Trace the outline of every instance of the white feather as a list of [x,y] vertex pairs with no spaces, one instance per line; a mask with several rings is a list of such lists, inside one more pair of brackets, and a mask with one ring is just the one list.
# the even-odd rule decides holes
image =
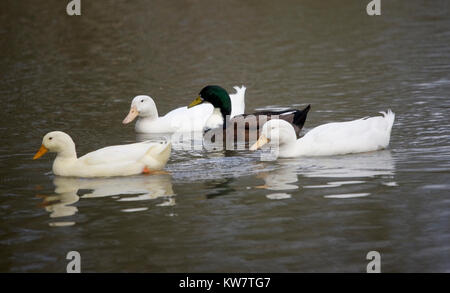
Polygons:
[[165,166],[170,156],[171,150],[171,143],[155,143],[145,142],[106,147],[87,154],[77,159],[74,142],[66,133],[58,131],[47,133],[43,138],[42,145],[51,152],[56,152],[57,154],[53,164],[53,173],[60,176],[79,177],[100,177],[125,176],[141,174],[145,168],[151,170],[160,170]]
[[338,155],[373,151],[383,149],[389,145],[391,132],[395,117],[395,115],[390,109],[386,112],[381,112],[383,116],[372,117],[345,122],[328,123],[317,127],[308,132],[304,137],[296,140],[294,130],[290,124],[282,120],[272,120],[267,122],[263,127],[262,133],[274,143],[279,143],[279,157],[285,157],[308,156],[319,156]]

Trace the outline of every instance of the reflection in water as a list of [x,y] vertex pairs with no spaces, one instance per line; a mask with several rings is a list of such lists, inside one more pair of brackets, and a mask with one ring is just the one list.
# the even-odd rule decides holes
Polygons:
[[323,197],[328,198],[338,198],[340,199],[347,198],[364,197],[370,195],[370,193],[352,193],[350,194],[342,194],[326,195]]
[[270,190],[278,190],[276,191],[285,190],[294,190],[300,188],[296,185],[292,183],[297,183],[298,179],[296,171],[297,167],[295,166],[290,166],[282,168],[271,171],[258,173],[256,177],[264,180],[265,184],[260,186],[256,186],[256,188],[262,188]]
[[94,198],[121,195],[136,195],[132,197],[123,197],[117,200],[120,201],[131,201],[148,200],[163,197],[168,197],[174,195],[172,188],[171,175],[167,174],[159,174],[161,175],[140,176],[113,178],[91,179],[72,179],[74,180],[72,184],[79,189],[87,189],[92,191],[83,195],[82,198]]
[[286,199],[291,198],[291,195],[287,193],[272,193],[274,194],[270,194],[266,196],[269,199],[275,200]]
[[[325,157],[303,158],[282,160],[277,163],[281,165],[277,170],[262,172],[256,175],[256,177],[264,180],[265,184],[254,187],[270,190],[295,190],[299,188],[297,184],[299,175],[306,177],[327,178],[355,178],[381,176],[387,176],[390,180],[395,173],[395,165],[393,159],[389,150],[375,152],[342,156]],[[335,188],[350,185],[354,185],[358,184],[364,187],[363,183],[367,182],[362,180],[351,180],[339,181],[335,180],[325,182],[315,185],[306,185],[302,188],[314,188],[318,189],[325,188]],[[323,195],[327,198],[350,198],[367,196],[371,194],[363,191],[356,193],[334,194]],[[265,196],[270,199],[284,199],[292,197],[287,193],[275,193]],[[382,182],[383,185],[395,187],[398,186],[396,182]]]
[[294,164],[298,166],[297,172],[306,177],[319,177],[348,178],[371,177],[382,175],[388,175],[393,176],[395,173],[395,166],[394,161],[389,150],[382,151],[379,151],[367,153],[339,156],[335,156],[315,158],[301,158],[290,161],[286,161],[286,164]]
[[309,185],[303,187],[305,188],[322,188],[339,187],[344,185],[353,184],[358,184],[366,182],[364,181],[337,181],[333,182],[328,182],[327,184],[321,185]]
[[218,196],[224,196],[229,194],[233,192],[235,190],[229,186],[236,179],[232,178],[227,178],[225,179],[217,180],[213,180],[204,184],[206,185],[208,189],[208,193],[207,193],[205,198],[210,199],[214,198]]
[[[280,168],[270,171],[259,172],[256,176],[256,178],[263,179],[265,184],[259,186],[255,186],[255,188],[259,188],[278,191],[285,190],[296,190],[299,188],[295,183],[299,180],[296,171],[297,166],[285,166]],[[288,199],[292,197],[290,193],[273,193],[266,195],[267,199],[276,200]]]
[[[90,179],[59,177],[55,177],[53,181],[55,188],[55,195],[43,196],[43,205],[50,214],[50,218],[58,218],[71,216],[77,213],[78,209],[73,204],[79,201],[78,191],[87,190],[89,191],[80,197],[82,198],[98,198],[112,196],[122,196],[116,201],[134,201],[151,200],[159,198],[167,197],[167,201],[156,205],[159,206],[171,206],[175,205],[175,199],[171,197],[174,193],[172,187],[171,176],[167,174],[159,175],[141,176],[110,178],[100,178]],[[49,226],[63,226],[74,225],[76,222],[52,222]],[[143,211],[148,209],[148,207],[139,207],[137,208],[122,209],[123,212],[130,212]]]
[[[46,196],[42,196],[43,198],[42,206],[44,206],[46,211],[50,213],[50,218],[57,218],[66,217],[74,215],[78,211],[77,207],[71,205],[79,201],[79,197],[75,191],[74,193],[72,188],[65,185],[61,182],[60,178],[54,178],[55,191],[55,195]],[[50,223],[50,226],[66,226],[76,224],[73,222],[64,222],[59,221]]]
[[[386,176],[391,179],[395,173],[395,165],[393,159],[389,150],[381,151],[359,154],[321,158],[316,159],[309,158],[305,159],[299,171],[302,174],[306,177],[349,178],[358,178],[365,177]],[[363,180],[354,180],[336,181],[335,179],[324,184],[304,186],[304,188],[324,188],[324,192],[323,197],[331,199],[343,199],[365,197],[370,195],[370,192],[366,192],[368,187]],[[336,188],[346,186],[357,186],[357,187],[346,188],[337,194],[330,194],[330,188]],[[396,186],[395,182],[384,183],[390,186]],[[356,189],[358,192],[352,191]],[[350,190],[353,192],[347,192]]]

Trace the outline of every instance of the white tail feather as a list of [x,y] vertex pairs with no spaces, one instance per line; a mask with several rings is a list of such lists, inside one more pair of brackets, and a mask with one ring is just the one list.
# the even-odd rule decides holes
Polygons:
[[246,88],[243,84],[241,87],[237,86],[232,87],[236,90],[236,93],[230,95],[230,99],[232,100],[232,106],[233,104],[232,110],[231,117],[242,114],[245,112],[245,96]]
[[388,109],[385,113],[384,111],[378,112],[382,114],[388,123],[388,126],[389,136],[395,119],[395,113],[390,109]]

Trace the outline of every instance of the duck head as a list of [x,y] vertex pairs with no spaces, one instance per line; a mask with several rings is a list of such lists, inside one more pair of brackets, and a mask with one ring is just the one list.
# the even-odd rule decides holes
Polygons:
[[223,117],[226,117],[227,115],[231,115],[231,109],[232,109],[230,97],[226,90],[219,86],[213,85],[208,85],[201,90],[198,97],[194,101],[189,104],[188,108],[190,108],[205,102],[211,103],[214,107],[220,109]]
[[269,143],[272,145],[276,145],[280,146],[284,144],[291,143],[296,141],[296,134],[294,129],[292,125],[285,120],[277,119],[272,119],[264,124],[259,137],[258,141],[250,147],[250,150],[254,151]]
[[75,148],[75,144],[72,139],[69,135],[63,132],[59,131],[54,131],[48,133],[43,137],[42,144],[38,152],[34,155],[33,160],[37,159],[41,157],[48,152],[55,152],[59,155],[70,157],[76,156]]
[[133,121],[137,116],[144,117],[148,117],[154,119],[158,118],[158,112],[154,100],[150,97],[146,95],[140,95],[135,97],[132,101],[129,113],[123,121],[123,124],[127,124]]

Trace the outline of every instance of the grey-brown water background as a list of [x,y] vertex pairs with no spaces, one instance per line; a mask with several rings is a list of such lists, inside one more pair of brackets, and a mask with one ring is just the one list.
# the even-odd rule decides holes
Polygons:
[[[365,10],[368,1],[82,1],[82,16],[68,17],[65,11],[68,1],[2,0],[0,15],[1,122],[0,155],[0,272],[65,272],[67,251],[80,251],[84,272],[250,272],[365,272],[368,251],[375,250],[381,253],[382,272],[450,272],[449,189],[450,148],[449,144],[450,26],[448,1],[382,1],[382,16],[368,17]],[[397,114],[389,149],[381,152],[336,157],[287,159],[261,163],[258,153],[240,152],[230,153],[175,150],[167,166],[170,175],[140,176],[119,179],[79,180],[54,177],[51,172],[52,154],[33,162],[32,157],[39,147],[44,134],[53,130],[64,130],[72,136],[81,154],[109,145],[138,141],[132,126],[121,125],[132,97],[145,93],[155,98],[160,114],[189,103],[206,84],[219,84],[231,92],[234,85],[247,85],[246,110],[313,105],[305,126],[306,130],[326,122],[356,119],[391,108]]]

